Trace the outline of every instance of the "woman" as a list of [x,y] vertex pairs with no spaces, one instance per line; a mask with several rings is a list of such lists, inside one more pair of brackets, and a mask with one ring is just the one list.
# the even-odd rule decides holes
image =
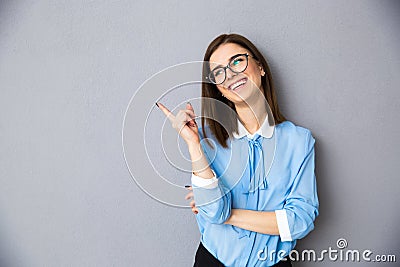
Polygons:
[[291,266],[290,259],[287,257],[296,244],[296,240],[305,237],[314,227],[314,221],[318,214],[319,205],[314,170],[314,139],[309,130],[293,124],[280,113],[276,98],[271,74],[266,60],[254,45],[245,37],[235,34],[223,34],[211,42],[204,56],[203,75],[209,81],[202,83],[202,117],[200,130],[195,121],[196,115],[190,103],[175,116],[161,103],[156,104],[169,118],[173,126],[187,143],[193,167],[192,184],[187,199],[194,198],[191,202],[192,209],[195,214],[201,234],[201,241],[196,254],[194,266]]

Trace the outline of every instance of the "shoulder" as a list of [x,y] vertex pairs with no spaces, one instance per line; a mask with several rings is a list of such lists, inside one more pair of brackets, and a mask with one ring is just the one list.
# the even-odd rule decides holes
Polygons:
[[207,153],[207,151],[215,149],[215,148],[220,146],[217,140],[217,139],[211,131],[210,127],[208,125],[204,125],[204,127],[200,126],[199,125],[198,132],[200,138],[201,144],[205,152]]
[[297,136],[302,136],[311,134],[311,131],[308,129],[304,127],[296,125],[293,122],[289,121],[285,121],[281,123],[275,126],[280,129],[283,134]]
[[289,121],[285,121],[275,126],[280,139],[282,140],[282,139],[289,144],[295,146],[297,146],[301,144],[305,145],[306,149],[311,145],[313,145],[315,141],[310,130],[304,127],[296,125],[293,122]]

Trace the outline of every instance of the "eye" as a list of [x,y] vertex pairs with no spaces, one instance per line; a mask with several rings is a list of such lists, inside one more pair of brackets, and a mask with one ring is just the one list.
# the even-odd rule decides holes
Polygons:
[[213,76],[216,77],[224,74],[224,72],[223,68],[217,68],[219,69],[215,69],[213,72]]
[[245,61],[245,58],[243,56],[239,56],[235,58],[231,61],[231,66],[233,66],[233,67],[238,65]]
[[242,58],[236,58],[238,59],[234,59],[232,63],[233,66],[235,66],[241,63],[243,60]]

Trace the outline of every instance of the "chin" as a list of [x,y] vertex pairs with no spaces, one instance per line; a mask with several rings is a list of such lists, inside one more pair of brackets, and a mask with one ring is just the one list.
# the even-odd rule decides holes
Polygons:
[[245,94],[236,94],[235,96],[230,99],[230,101],[236,104],[237,103],[241,103],[246,102],[246,101],[249,97],[251,95]]

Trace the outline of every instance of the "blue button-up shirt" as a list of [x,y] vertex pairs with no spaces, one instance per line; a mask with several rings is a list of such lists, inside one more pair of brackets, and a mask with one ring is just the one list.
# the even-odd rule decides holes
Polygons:
[[[192,182],[195,201],[199,212],[196,216],[201,236],[201,241],[208,251],[226,266],[271,266],[290,253],[295,246],[296,240],[305,237],[314,227],[314,221],[318,214],[318,201],[314,168],[314,146],[315,140],[308,129],[294,125],[291,121],[286,121],[274,126],[269,126],[267,118],[257,133],[261,135],[263,168],[265,175],[256,189],[257,198],[249,198],[249,189],[242,184],[250,180],[249,155],[249,140],[255,136],[248,133],[242,124],[238,121],[238,133],[228,140],[228,148],[222,148],[206,126],[205,128],[210,145],[203,139],[201,143],[205,154],[216,177],[212,179],[205,179],[192,175]],[[229,217],[232,209],[250,209],[262,211],[275,211],[280,235],[271,235],[248,231],[224,223]],[[199,129],[200,137],[204,138]],[[248,203],[254,200],[258,203]]]

